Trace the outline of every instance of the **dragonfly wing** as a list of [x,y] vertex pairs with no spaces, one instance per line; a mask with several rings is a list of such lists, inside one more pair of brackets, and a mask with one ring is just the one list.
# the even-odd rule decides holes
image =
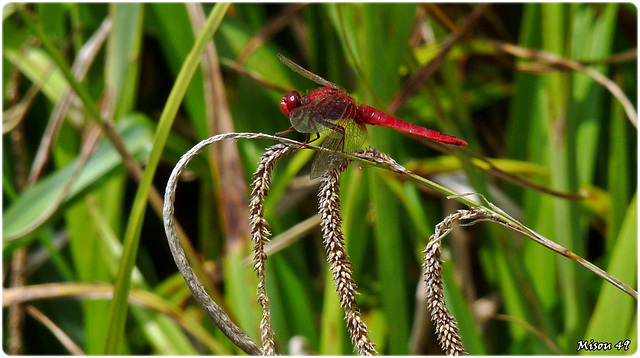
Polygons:
[[340,120],[348,110],[349,106],[353,106],[353,101],[350,97],[343,93],[324,93],[326,94],[315,95],[311,101],[296,108],[291,111],[289,117],[292,125],[298,132],[305,133],[319,133],[334,127],[334,123]]
[[301,133],[318,133],[322,132],[327,129],[323,124],[325,121],[317,112],[313,106],[308,105],[296,108],[290,113],[289,117],[291,124],[295,130]]
[[345,136],[346,138],[344,148],[344,152],[351,152],[360,149],[367,139],[367,135],[366,128],[364,124],[359,124],[354,120],[350,120],[341,125],[345,128]]
[[337,85],[302,67],[296,63],[281,54],[277,54],[278,59],[287,66],[295,72],[308,79],[314,82],[323,86],[327,86],[339,89],[344,90],[343,88]]
[[322,146],[325,150],[320,150],[312,164],[310,176],[311,180],[322,176],[329,171],[333,169],[346,159],[335,153],[343,150],[345,139],[344,133],[336,130],[327,130],[328,136]]
[[310,175],[311,179],[320,177],[329,171],[335,168],[347,159],[336,153],[339,152],[350,152],[359,149],[366,139],[366,132],[363,126],[359,125],[353,120],[349,118],[346,118],[334,123],[334,128],[324,131],[329,135],[321,147],[326,149],[319,152],[313,162]]

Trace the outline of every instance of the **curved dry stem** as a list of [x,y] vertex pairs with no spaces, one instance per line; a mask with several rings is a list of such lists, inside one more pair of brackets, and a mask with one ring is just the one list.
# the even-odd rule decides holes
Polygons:
[[[28,181],[30,186],[36,182],[49,158],[49,154],[54,143],[57,139],[61,127],[66,115],[74,100],[77,100],[74,91],[69,87],[56,105],[51,115],[34,159]],[[84,80],[85,76],[107,37],[111,31],[112,23],[111,18],[106,18],[94,34],[80,50],[72,66],[71,71],[80,81]]]
[[[102,283],[70,282],[58,282],[11,288],[7,288],[2,291],[2,306],[7,307],[13,305],[51,299],[106,300],[113,300],[114,286],[110,284]],[[186,332],[203,346],[208,348],[215,355],[230,355],[229,350],[223,346],[194,317],[178,307],[177,303],[167,301],[163,298],[149,291],[133,288],[128,297],[129,303],[169,317],[180,325]]]
[[551,66],[582,72],[607,89],[620,103],[623,107],[631,123],[637,128],[638,124],[637,113],[634,106],[617,84],[599,72],[575,61],[564,58],[549,52],[534,50],[507,43],[494,40],[488,40],[496,49],[515,56],[524,58],[541,60]]
[[32,318],[39,322],[51,332],[58,340],[69,352],[74,355],[86,355],[86,353],[74,342],[72,338],[68,336],[65,332],[48,317],[43,313],[37,309],[32,305],[27,306],[27,311]]
[[[485,197],[480,194],[475,194],[480,196],[487,203],[488,207],[482,207],[482,209],[490,213],[492,220],[516,231],[524,235],[535,242],[579,264],[637,300],[638,296],[637,292],[627,285],[600,268],[564,247],[541,235],[521,223],[495,205],[488,201]],[[463,194],[450,197],[452,198],[459,198],[470,194]]]
[[423,261],[424,278],[426,285],[427,307],[430,312],[431,318],[436,328],[436,332],[440,345],[447,355],[455,355],[468,354],[462,343],[456,320],[451,314],[447,308],[444,298],[443,288],[441,250],[441,240],[451,231],[454,226],[455,221],[461,220],[480,219],[490,216],[487,212],[481,209],[471,209],[469,210],[460,210],[456,213],[450,215],[437,225],[434,234],[430,237],[430,241],[423,252],[425,255]]
[[286,93],[292,90],[292,88],[281,85],[283,84],[276,83],[264,77],[259,73],[245,67],[241,64],[227,58],[220,58],[220,64],[248,78],[249,79],[254,81],[265,87],[281,93]]
[[254,269],[259,279],[258,288],[258,300],[263,309],[263,316],[260,323],[261,339],[263,347],[264,355],[275,355],[275,349],[274,336],[271,324],[271,317],[269,300],[266,289],[265,276],[265,263],[267,259],[267,254],[264,248],[270,234],[267,221],[264,217],[264,207],[263,202],[268,193],[271,180],[271,174],[274,166],[282,157],[290,152],[294,147],[282,144],[278,144],[267,149],[263,155],[254,176],[250,205],[250,216],[251,236],[254,243]]
[[227,133],[208,138],[200,142],[185,154],[181,158],[174,168],[168,181],[164,199],[163,218],[165,230],[171,251],[177,266],[184,278],[194,297],[214,323],[234,344],[247,353],[253,355],[261,355],[263,352],[249,336],[233,323],[226,313],[219,307],[207,293],[202,284],[197,278],[193,270],[189,265],[184,251],[180,245],[173,219],[175,192],[178,177],[191,159],[209,145],[221,140],[233,138],[255,138],[261,135],[245,135],[234,133]]
[[[41,80],[31,85],[31,86],[19,102],[12,105],[2,113],[2,131],[3,135],[13,131],[22,123],[28,111],[32,106],[43,85],[53,72],[51,67],[45,70]],[[19,81],[13,80],[18,77],[14,75],[9,79],[10,83],[10,86],[16,87]],[[13,73],[21,73],[16,70],[13,70]],[[11,92],[11,90],[7,90],[7,92]]]
[[322,232],[327,255],[327,260],[330,264],[336,289],[340,299],[340,304],[345,310],[345,318],[351,339],[359,354],[364,355],[376,355],[375,344],[369,339],[367,326],[362,320],[356,306],[355,297],[358,293],[356,284],[352,277],[351,264],[346,253],[343,234],[341,230],[341,221],[339,191],[339,176],[346,168],[349,162],[345,160],[341,165],[325,174],[322,178],[319,193],[319,209],[322,219]]
[[[436,226],[434,234],[430,237],[430,241],[423,252],[425,255],[423,260],[424,278],[426,283],[427,307],[431,314],[431,318],[436,327],[436,333],[441,346],[448,355],[467,354],[458,331],[456,320],[447,309],[444,299],[442,278],[441,241],[455,226],[469,226],[481,221],[491,221],[512,229],[530,238],[536,242],[577,262],[622,290],[637,299],[637,292],[627,286],[604,271],[550,240],[543,237],[520,223],[494,205],[487,201],[490,208],[478,207],[462,210],[448,216]],[[470,222],[454,224],[461,220],[470,220]],[[455,196],[459,198],[468,194]]]

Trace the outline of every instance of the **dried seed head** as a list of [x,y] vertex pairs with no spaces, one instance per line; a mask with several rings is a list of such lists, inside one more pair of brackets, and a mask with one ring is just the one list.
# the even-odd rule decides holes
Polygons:
[[481,220],[490,217],[490,214],[481,209],[472,209],[468,210],[461,210],[448,216],[441,222],[436,227],[435,233],[431,236],[428,244],[423,252],[425,255],[423,260],[424,278],[426,283],[427,307],[431,314],[431,318],[436,328],[436,332],[441,346],[447,355],[456,355],[467,354],[462,342],[457,325],[457,322],[447,309],[444,298],[442,277],[441,242],[442,238],[448,234],[453,228],[456,221],[463,220]]
[[346,163],[325,174],[322,178],[319,194],[319,210],[322,220],[322,232],[327,255],[327,260],[330,264],[336,290],[340,299],[341,306],[345,309],[345,319],[351,339],[359,354],[364,355],[376,355],[375,345],[369,339],[367,326],[362,320],[356,306],[355,296],[358,294],[356,285],[352,278],[351,264],[345,249],[343,234],[341,230],[341,220],[339,190],[339,175],[346,167]]
[[282,144],[278,144],[267,149],[263,155],[254,176],[254,180],[252,184],[252,192],[250,204],[250,213],[251,237],[254,243],[254,269],[259,279],[258,288],[258,301],[263,309],[263,316],[260,323],[261,338],[264,355],[275,355],[275,349],[274,336],[271,324],[270,305],[266,289],[265,274],[265,263],[267,258],[267,254],[264,250],[264,245],[268,240],[270,233],[268,229],[268,224],[264,216],[264,209],[263,202],[268,193],[271,176],[274,165],[281,158],[292,150],[292,147]]

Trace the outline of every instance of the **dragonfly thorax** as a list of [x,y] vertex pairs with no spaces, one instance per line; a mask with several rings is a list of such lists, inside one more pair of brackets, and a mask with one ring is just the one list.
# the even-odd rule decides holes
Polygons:
[[298,91],[292,91],[287,94],[287,95],[283,97],[280,104],[281,108],[285,115],[289,116],[290,112],[301,105],[301,97]]

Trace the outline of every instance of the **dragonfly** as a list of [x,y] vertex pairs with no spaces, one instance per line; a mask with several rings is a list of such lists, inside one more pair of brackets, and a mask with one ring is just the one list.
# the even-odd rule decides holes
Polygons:
[[[359,149],[366,140],[366,125],[374,125],[383,126],[443,143],[458,146],[467,146],[467,142],[454,136],[448,135],[403,121],[367,105],[358,103],[341,87],[304,68],[282,55],[277,53],[278,59],[295,72],[323,87],[317,89],[302,96],[295,89],[282,98],[280,105],[283,113],[289,117],[291,124],[290,128],[276,135],[284,135],[294,130],[307,135],[305,143],[301,147],[318,139],[321,133],[328,135],[322,146],[325,150],[319,152],[312,165],[310,174],[311,180],[320,177],[330,170],[334,169],[343,159],[335,152],[349,152]],[[315,134],[316,138],[310,140],[311,134]]]

